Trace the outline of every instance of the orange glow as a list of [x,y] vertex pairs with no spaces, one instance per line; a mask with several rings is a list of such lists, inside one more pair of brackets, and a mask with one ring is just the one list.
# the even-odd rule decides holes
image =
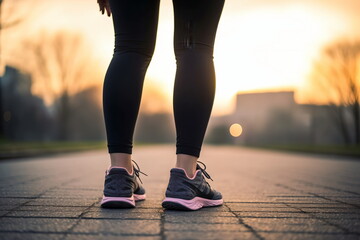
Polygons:
[[[218,115],[230,113],[233,109],[233,97],[238,92],[274,89],[293,89],[301,91],[312,68],[313,60],[318,54],[322,46],[340,36],[359,37],[359,28],[360,16],[355,10],[359,4],[358,0],[336,1],[294,1],[276,0],[242,1],[233,0],[226,1],[217,34],[214,56],[217,80],[216,95],[213,114]],[[113,43],[113,29],[111,19],[99,13],[96,1],[73,1],[69,0],[57,1],[37,0],[36,8],[32,18],[19,28],[15,28],[2,36],[4,57],[6,62],[11,62],[11,50],[18,48],[22,37],[36,35],[39,30],[54,31],[58,29],[68,29],[83,33],[93,46],[91,50],[98,59],[100,72],[104,73],[112,55]],[[153,59],[150,65],[146,76],[149,85],[154,84],[171,103],[176,64],[172,47],[173,29],[173,11],[171,1],[161,1],[159,22],[156,47]],[[296,101],[301,102],[306,101],[306,96],[300,93],[296,94]],[[101,84],[104,76],[96,76],[97,81]],[[67,16],[60,18],[54,18],[54,16]]]
[[231,125],[229,129],[229,131],[231,135],[231,136],[235,137],[239,137],[242,133],[243,130],[241,125],[236,123],[235,123]]

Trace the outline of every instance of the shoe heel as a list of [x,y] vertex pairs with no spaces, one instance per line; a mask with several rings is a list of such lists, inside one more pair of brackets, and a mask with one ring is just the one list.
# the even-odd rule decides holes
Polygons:
[[134,208],[135,206],[135,201],[133,196],[129,198],[125,197],[107,197],[103,196],[103,198],[101,202],[101,207],[104,208]]

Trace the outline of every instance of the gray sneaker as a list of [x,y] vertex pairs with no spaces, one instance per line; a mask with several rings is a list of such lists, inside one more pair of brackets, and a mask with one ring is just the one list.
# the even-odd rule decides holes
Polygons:
[[212,180],[209,174],[205,171],[206,167],[204,163],[197,161],[205,167],[201,168],[198,163],[197,168],[193,178],[189,178],[186,173],[184,169],[179,168],[175,168],[171,169],[170,174],[170,178],[168,186],[165,195],[166,196],[162,203],[162,206],[167,209],[178,210],[197,210],[203,207],[219,206],[223,204],[222,194],[212,189],[204,177]]
[[108,169],[105,173],[105,180],[103,196],[101,203],[101,207],[106,208],[131,208],[135,207],[135,202],[138,201],[145,200],[146,196],[145,194],[145,190],[142,186],[137,180],[138,178],[142,184],[139,174],[141,173],[147,176],[145,173],[141,172],[137,164],[133,161],[137,167],[133,166],[133,172],[131,175],[125,168],[117,167]]

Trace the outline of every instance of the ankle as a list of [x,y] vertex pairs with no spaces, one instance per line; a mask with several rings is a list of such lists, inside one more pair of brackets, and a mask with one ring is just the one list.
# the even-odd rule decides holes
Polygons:
[[184,169],[188,177],[192,178],[194,175],[196,171],[197,160],[198,158],[194,156],[183,154],[178,154],[177,157],[177,159],[175,167]]
[[112,153],[111,152],[110,157],[111,162],[110,167],[120,167],[125,168],[131,175],[133,171],[132,159],[131,158],[131,154],[121,153]]

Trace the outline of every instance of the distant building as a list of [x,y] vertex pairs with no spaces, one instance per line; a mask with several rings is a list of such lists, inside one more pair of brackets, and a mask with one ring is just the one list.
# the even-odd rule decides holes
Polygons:
[[1,99],[2,113],[3,133],[5,138],[11,140],[39,140],[46,139],[47,130],[50,123],[50,119],[45,105],[42,99],[32,94],[31,90],[32,80],[30,75],[22,72],[14,67],[6,66],[4,74],[1,78]]
[[[294,99],[294,91],[282,91],[280,92],[246,93],[236,95],[236,107],[232,114],[212,119],[209,130],[219,128],[226,124],[227,128],[222,127],[222,129],[228,129],[232,123],[239,123],[243,129],[242,135],[237,138],[233,138],[233,142],[244,144],[256,145],[261,144],[269,145],[286,144],[337,144],[342,143],[341,135],[335,127],[328,114],[329,106],[309,105],[297,104]],[[224,141],[229,141],[225,138]]]
[[276,92],[254,93],[238,94],[236,98],[236,107],[234,112],[232,118],[239,121],[245,126],[249,127],[256,126],[256,128],[262,127],[260,128],[266,127],[267,122],[270,115],[275,111],[289,111],[294,108],[296,104],[294,100],[294,92]]

